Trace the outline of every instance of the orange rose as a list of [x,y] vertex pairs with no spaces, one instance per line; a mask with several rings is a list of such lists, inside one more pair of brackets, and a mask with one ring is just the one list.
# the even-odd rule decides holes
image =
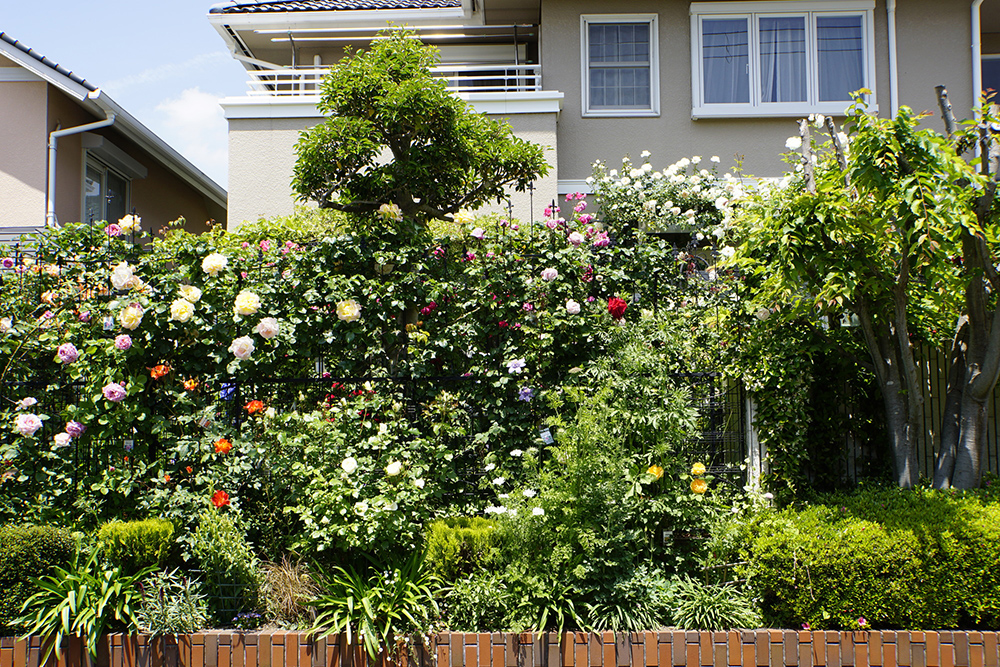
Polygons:
[[164,364],[160,364],[150,369],[150,376],[155,380],[160,379],[168,374],[171,370],[169,366]]
[[183,386],[186,391],[192,392],[198,388],[199,384],[198,380],[192,379],[188,379],[183,382]]
[[169,473],[164,475],[164,481],[165,483],[169,483],[171,479],[171,475]]
[[226,492],[221,490],[218,490],[212,495],[211,500],[213,504],[217,509],[230,504],[230,500],[229,496]]
[[248,414],[254,414],[258,413],[263,412],[265,408],[263,402],[259,400],[252,400],[246,404],[245,408]]
[[232,442],[225,438],[220,438],[214,442],[215,452],[221,454],[226,454],[230,452],[232,448]]
[[692,480],[690,487],[692,492],[696,494],[704,494],[708,488],[708,484],[706,480],[700,478]]

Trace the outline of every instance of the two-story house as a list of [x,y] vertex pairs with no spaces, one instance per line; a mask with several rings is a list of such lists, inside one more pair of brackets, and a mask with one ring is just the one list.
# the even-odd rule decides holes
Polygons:
[[547,146],[551,170],[532,193],[515,199],[515,216],[528,217],[560,194],[584,190],[595,159],[614,164],[624,155],[651,151],[658,167],[689,155],[720,156],[724,165],[740,162],[745,173],[770,177],[781,173],[785,138],[796,133],[795,119],[815,113],[842,115],[853,91],[867,88],[870,107],[886,116],[905,104],[919,111],[937,109],[934,85],[947,85],[957,116],[970,117],[976,91],[1000,86],[1000,47],[1000,0],[635,0],[622,4],[593,0],[232,0],[212,6],[208,18],[249,74],[249,94],[222,100],[229,123],[230,227],[248,219],[292,212],[290,181],[297,133],[323,119],[316,109],[318,83],[326,69],[349,49],[362,48],[390,23],[415,28],[422,40],[441,49],[439,72],[453,91],[482,112],[508,120],[517,135]]
[[135,208],[146,229],[154,230],[182,216],[191,231],[204,231],[208,220],[226,220],[227,194],[225,190],[125,110],[97,86],[6,34],[0,31],[0,228],[0,242],[13,240],[48,225],[78,221],[117,221]]

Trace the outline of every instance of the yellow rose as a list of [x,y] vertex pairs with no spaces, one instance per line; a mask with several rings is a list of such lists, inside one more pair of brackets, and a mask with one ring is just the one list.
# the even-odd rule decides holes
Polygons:
[[347,322],[352,322],[358,320],[360,317],[361,306],[353,299],[349,299],[337,302],[337,315],[340,320]]
[[704,464],[700,462],[696,462],[693,466],[691,470],[691,475],[698,476],[706,474],[706,468]]
[[202,264],[202,270],[213,277],[217,277],[219,273],[223,271],[228,264],[228,260],[224,255],[217,253],[212,253],[204,258]]
[[392,221],[401,222],[403,218],[402,212],[398,205],[394,203],[387,203],[389,204],[384,204],[379,207],[378,212],[379,216],[388,221]]
[[236,298],[234,306],[234,314],[239,315],[246,316],[255,314],[259,309],[261,304],[258,296],[252,292],[242,291]]
[[696,494],[703,494],[707,491],[708,487],[707,481],[701,478],[693,479],[690,485],[691,491]]
[[664,471],[662,467],[655,465],[651,465],[647,470],[647,474],[654,476],[658,480],[662,478]]
[[181,298],[193,304],[198,302],[202,295],[202,291],[196,287],[191,285],[181,284],[178,289]]
[[475,222],[475,216],[470,211],[462,209],[455,213],[453,217],[455,223],[463,225],[469,225]]
[[194,313],[194,307],[191,302],[184,299],[176,299],[171,305],[170,314],[170,319],[178,321],[182,323],[189,321]]
[[122,327],[129,330],[135,330],[141,323],[143,314],[143,310],[141,306],[137,304],[131,304],[120,312],[119,317],[119,321]]

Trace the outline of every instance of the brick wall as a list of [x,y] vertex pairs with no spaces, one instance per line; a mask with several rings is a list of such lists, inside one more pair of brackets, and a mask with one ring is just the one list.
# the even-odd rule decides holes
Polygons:
[[[732,666],[861,667],[869,665],[915,667],[1000,667],[997,632],[842,632],[767,630],[721,632],[566,633],[560,643],[555,632],[540,635],[501,633],[446,633],[434,636],[430,644],[395,662],[400,667],[720,667]],[[244,633],[212,631],[154,640],[146,636],[108,635],[102,643],[97,667],[364,667],[364,652],[356,646],[347,646],[344,636],[309,642],[303,633],[283,631]],[[0,667],[39,667],[41,643],[35,636],[26,641],[0,637]],[[89,661],[82,654],[79,640],[68,641],[62,661],[50,660],[52,667],[87,667]]]

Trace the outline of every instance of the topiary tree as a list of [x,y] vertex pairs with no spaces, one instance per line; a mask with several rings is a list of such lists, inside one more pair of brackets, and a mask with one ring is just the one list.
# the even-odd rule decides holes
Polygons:
[[437,62],[436,49],[421,44],[409,30],[384,32],[369,49],[344,58],[324,79],[319,109],[332,115],[327,121],[302,133],[296,149],[298,155],[292,186],[301,201],[315,200],[320,207],[368,215],[389,204],[386,216],[411,219],[421,224],[432,218],[447,219],[461,208],[475,209],[488,202],[502,200],[507,187],[522,192],[534,179],[548,172],[541,147],[514,136],[507,123],[486,118],[447,91],[445,82],[431,74],[430,68]]

